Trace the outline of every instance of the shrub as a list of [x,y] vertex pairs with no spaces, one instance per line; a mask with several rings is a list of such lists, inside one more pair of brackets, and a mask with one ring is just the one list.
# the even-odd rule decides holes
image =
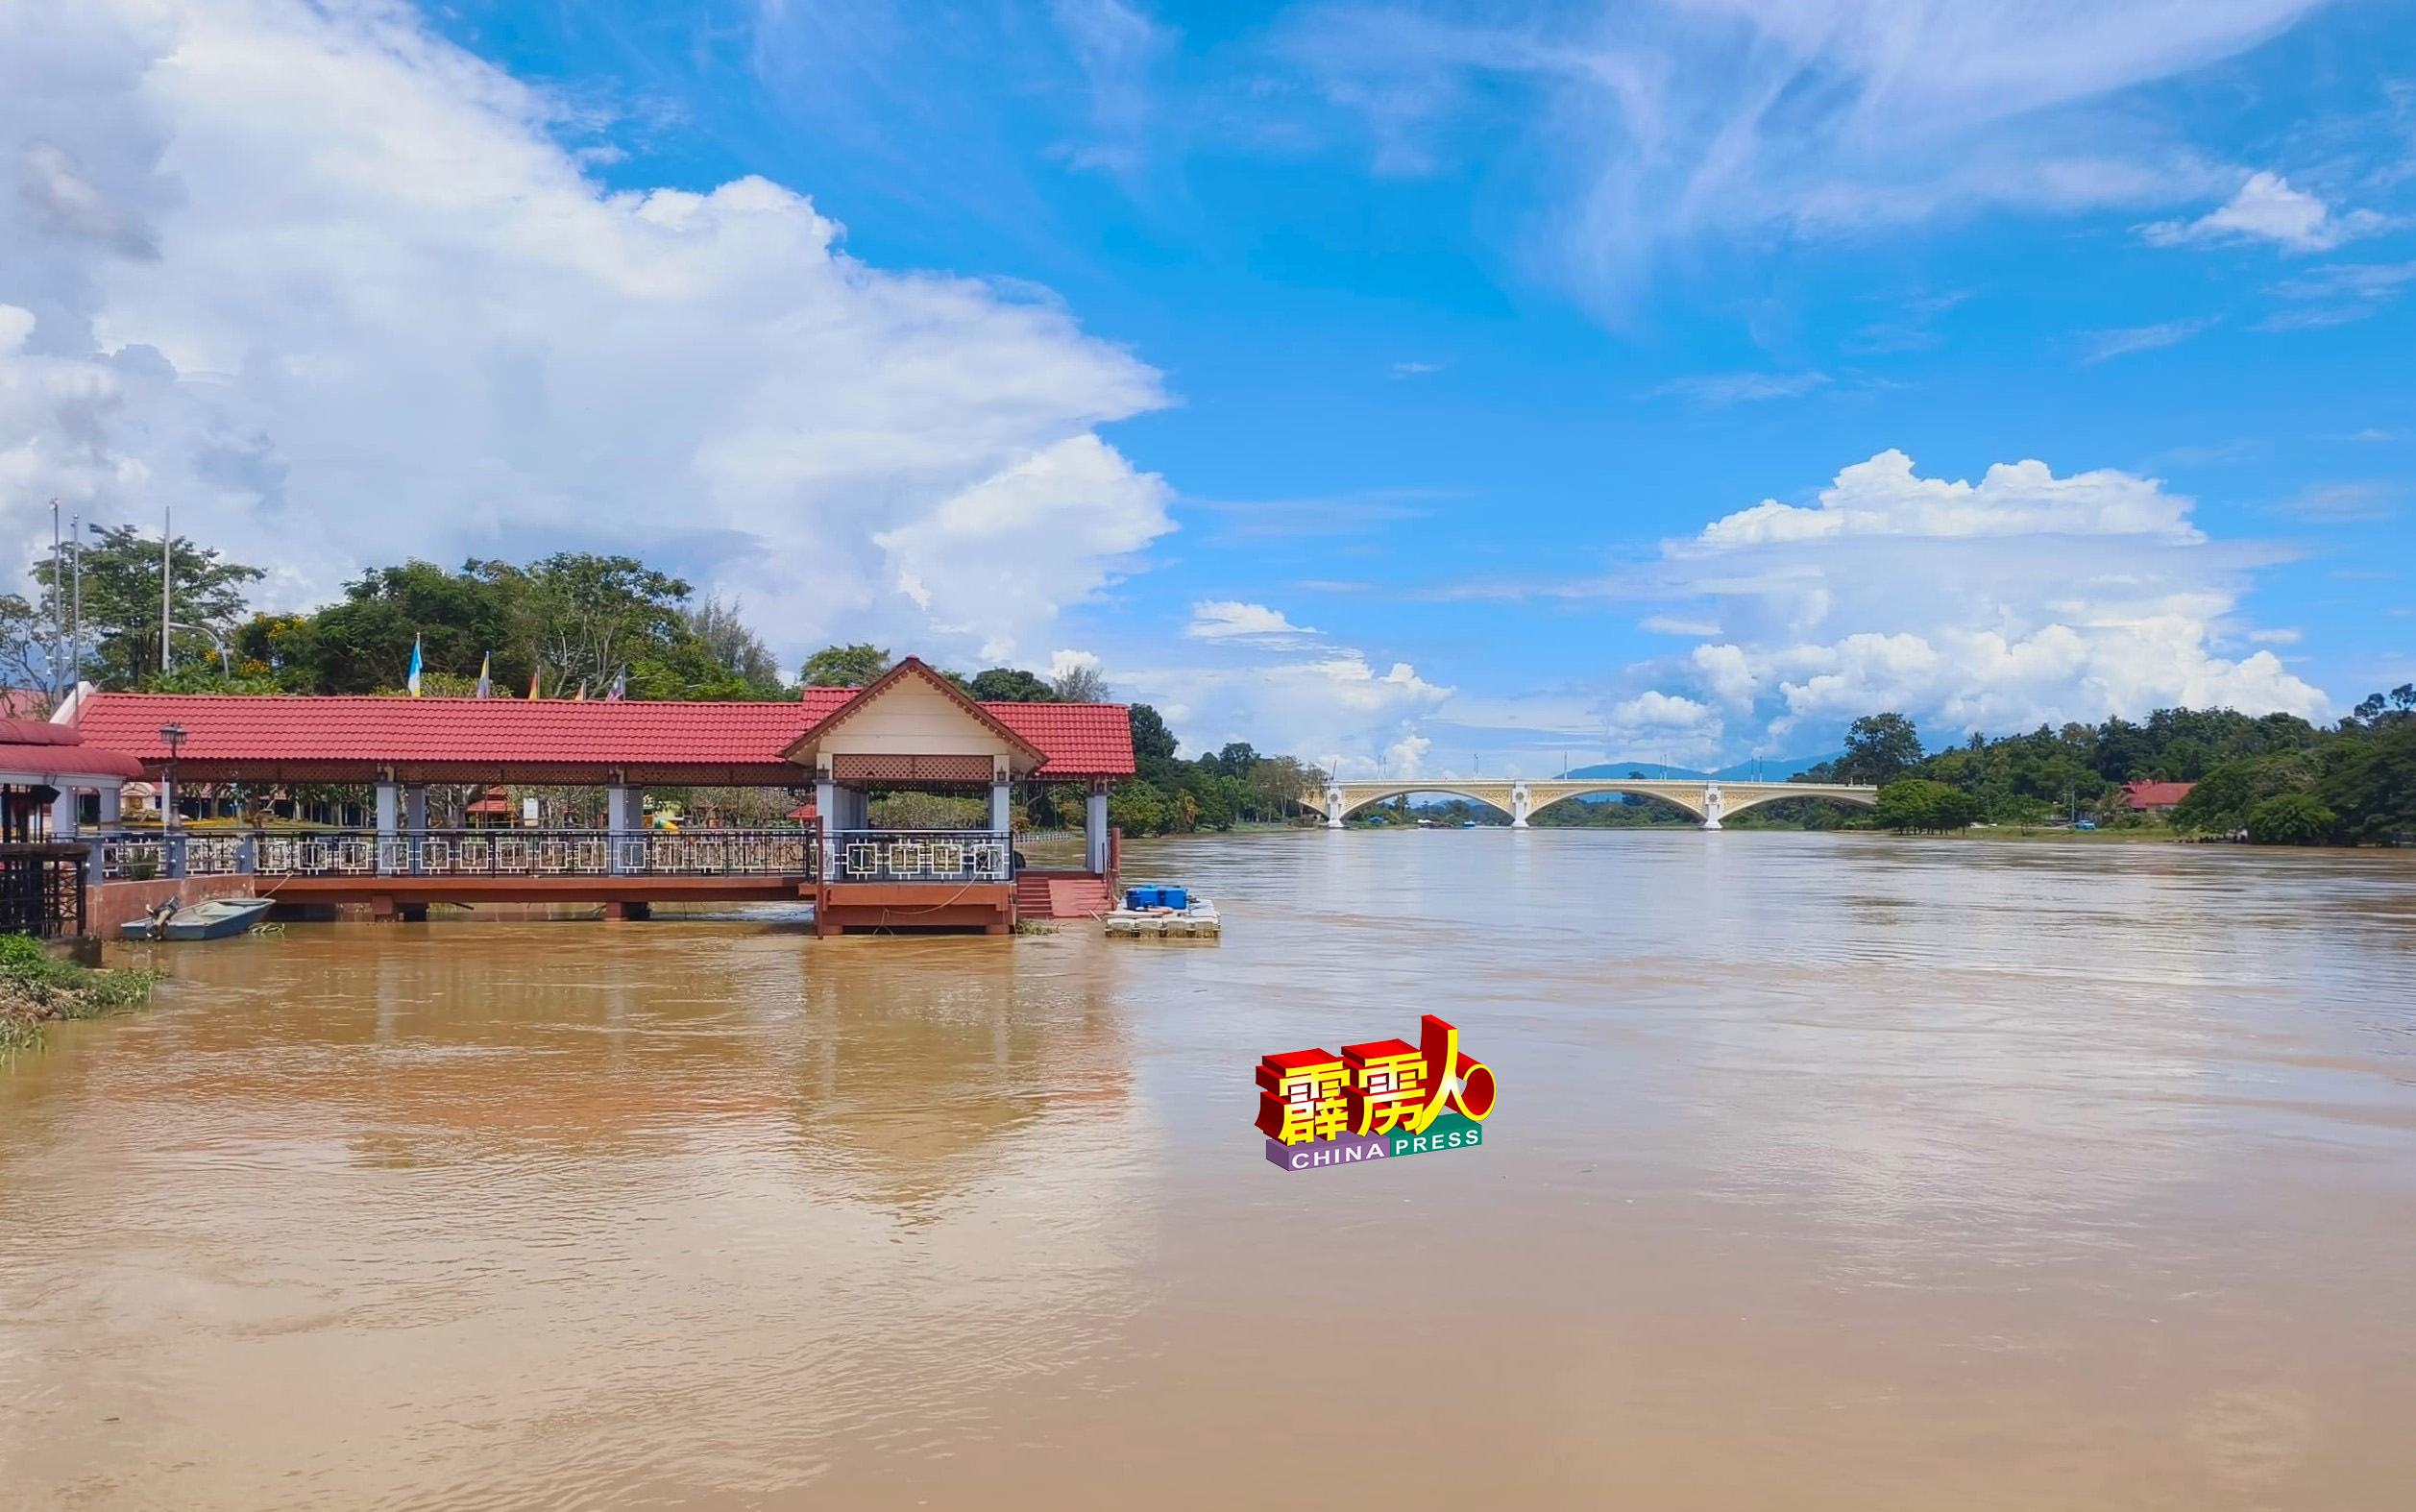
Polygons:
[[2328,842],[2339,825],[2337,816],[2320,801],[2305,793],[2285,793],[2260,801],[2247,814],[2246,828],[2251,841],[2260,844],[2318,845]]

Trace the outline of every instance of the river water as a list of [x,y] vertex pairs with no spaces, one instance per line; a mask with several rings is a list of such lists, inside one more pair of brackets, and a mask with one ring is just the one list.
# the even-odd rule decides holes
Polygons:
[[[1188,880],[1222,906],[1221,944],[1105,942],[1086,927],[1037,939],[812,940],[789,918],[318,927],[162,954],[177,980],[146,1016],[64,1029],[0,1077],[0,1506],[30,1508],[1457,1507],[2389,1509],[2416,1499],[2416,857],[1799,835],[1483,831],[1217,837],[1131,846],[1127,875]],[[1403,1036],[1428,1011],[1453,1021],[1501,1087],[1482,1148],[1293,1175],[1264,1161],[1250,1071],[1261,1054]]]

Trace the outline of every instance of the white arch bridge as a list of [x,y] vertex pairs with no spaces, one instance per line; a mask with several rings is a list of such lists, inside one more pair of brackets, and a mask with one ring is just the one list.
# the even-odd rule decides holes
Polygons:
[[1778,782],[1723,782],[1703,779],[1582,778],[1470,780],[1422,778],[1385,781],[1337,781],[1304,793],[1302,802],[1325,816],[1328,828],[1342,828],[1345,816],[1364,806],[1406,793],[1447,793],[1484,803],[1509,815],[1512,828],[1526,828],[1531,815],[1560,801],[1595,794],[1635,794],[1663,800],[1694,816],[1707,831],[1720,829],[1722,817],[1770,802],[1793,798],[1820,798],[1867,807],[1875,805],[1877,789],[1871,786]]

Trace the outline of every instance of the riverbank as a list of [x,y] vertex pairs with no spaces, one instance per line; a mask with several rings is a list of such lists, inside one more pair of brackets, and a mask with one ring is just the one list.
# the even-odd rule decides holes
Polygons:
[[159,973],[135,968],[91,968],[50,956],[37,941],[22,936],[0,936],[0,1059],[39,1044],[44,1024],[105,1017],[137,1011],[150,1005]]

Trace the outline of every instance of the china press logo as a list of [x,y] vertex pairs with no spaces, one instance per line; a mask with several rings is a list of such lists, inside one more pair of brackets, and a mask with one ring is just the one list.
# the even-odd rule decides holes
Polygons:
[[1492,1070],[1459,1050],[1456,1028],[1432,1015],[1425,1015],[1417,1047],[1398,1038],[1345,1046],[1339,1057],[1318,1049],[1264,1057],[1255,1074],[1261,1092],[1256,1127],[1267,1136],[1267,1160],[1288,1171],[1478,1145],[1497,1095]]

